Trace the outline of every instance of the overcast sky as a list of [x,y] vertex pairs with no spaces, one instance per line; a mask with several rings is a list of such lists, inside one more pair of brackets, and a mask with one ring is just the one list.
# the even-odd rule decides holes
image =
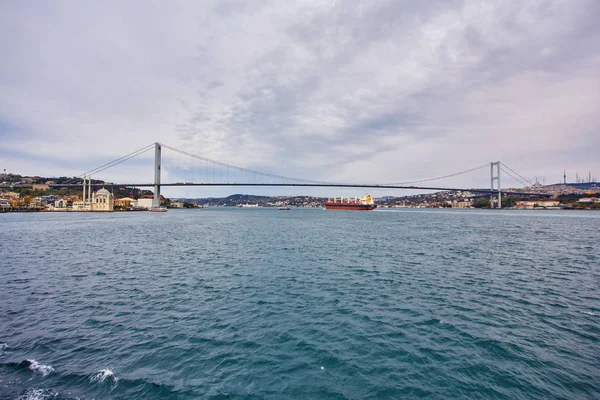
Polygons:
[[[312,180],[383,183],[415,180],[444,175],[500,159],[527,178],[554,183],[561,179],[564,168],[571,181],[576,172],[600,174],[600,2],[595,0],[535,1],[384,1],[262,1],[0,1],[0,169],[22,174],[76,175],[156,141],[212,159],[258,170]],[[150,157],[96,177],[110,181],[152,180]],[[466,186],[489,186],[489,168],[445,183]],[[213,195],[218,191],[190,190],[192,195]],[[172,195],[191,194],[189,189],[171,192]],[[218,192],[269,192],[238,189]],[[279,194],[300,193],[280,188]],[[518,186],[507,177],[504,184]]]

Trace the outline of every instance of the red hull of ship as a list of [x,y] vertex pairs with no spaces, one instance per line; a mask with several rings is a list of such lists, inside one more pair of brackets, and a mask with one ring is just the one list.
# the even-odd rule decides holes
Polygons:
[[365,204],[355,203],[348,203],[326,202],[324,207],[328,210],[359,210],[363,211],[374,210],[376,207],[376,205]]

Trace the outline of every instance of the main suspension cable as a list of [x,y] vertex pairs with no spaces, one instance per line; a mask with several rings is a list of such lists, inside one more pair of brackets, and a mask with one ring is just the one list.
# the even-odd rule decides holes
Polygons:
[[513,175],[508,171],[503,168],[501,168],[502,171],[507,174],[513,178],[521,184],[526,187],[529,185],[521,179],[516,177]]
[[213,160],[184,151],[167,145],[162,143],[160,143],[161,146],[172,151],[179,153],[186,156],[190,157],[216,165],[227,168],[233,169],[241,172],[245,172],[267,177],[290,181],[293,181],[305,183],[326,184],[331,184],[330,182],[326,182],[310,180],[289,177],[275,174],[267,173],[237,166]]
[[467,170],[451,174],[443,176],[432,178],[420,180],[404,182],[396,183],[392,183],[380,184],[383,185],[404,185],[409,184],[426,182],[443,179],[452,177],[464,174],[478,170],[479,170],[490,165],[487,163]]
[[[533,183],[528,179],[524,177],[512,169],[507,165],[506,164],[501,162],[501,166],[502,165],[507,168],[512,172],[521,178],[525,181],[529,183],[530,186],[533,186]],[[526,184],[525,186],[527,186]]]
[[138,156],[152,149],[156,145],[153,143],[117,159],[102,165],[96,168],[77,176],[82,177],[88,175],[98,173],[121,163],[130,159]]

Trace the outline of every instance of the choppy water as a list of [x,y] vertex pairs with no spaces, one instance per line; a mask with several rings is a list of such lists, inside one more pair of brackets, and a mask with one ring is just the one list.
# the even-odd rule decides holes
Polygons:
[[0,214],[0,399],[147,399],[283,399],[512,398],[543,399],[600,398],[600,214],[592,212],[465,211],[417,210],[361,212],[258,209],[208,209],[147,213],[73,214]]

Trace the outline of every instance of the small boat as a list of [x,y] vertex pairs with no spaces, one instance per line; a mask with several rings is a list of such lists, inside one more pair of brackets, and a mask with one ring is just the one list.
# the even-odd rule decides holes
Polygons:
[[165,207],[154,207],[149,209],[150,212],[167,212],[167,208]]
[[277,210],[291,210],[291,208],[287,206],[282,206],[277,208],[279,209]]

